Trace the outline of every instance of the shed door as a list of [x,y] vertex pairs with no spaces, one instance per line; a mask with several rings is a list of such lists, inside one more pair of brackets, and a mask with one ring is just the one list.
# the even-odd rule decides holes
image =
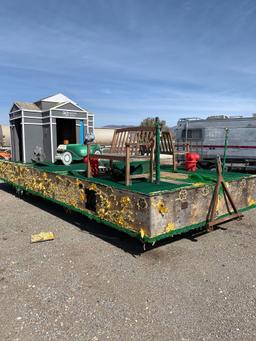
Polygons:
[[57,146],[64,143],[65,139],[69,144],[73,144],[77,143],[76,138],[76,120],[74,119],[57,118],[56,121],[57,141]]

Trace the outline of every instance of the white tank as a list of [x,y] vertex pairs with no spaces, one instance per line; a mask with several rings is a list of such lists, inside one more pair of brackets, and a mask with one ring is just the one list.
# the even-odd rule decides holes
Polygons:
[[10,138],[10,127],[6,125],[0,125],[0,146],[6,147],[10,147],[11,143]]
[[94,128],[95,139],[95,143],[101,144],[102,145],[107,146],[111,145],[112,140],[115,129],[111,128]]

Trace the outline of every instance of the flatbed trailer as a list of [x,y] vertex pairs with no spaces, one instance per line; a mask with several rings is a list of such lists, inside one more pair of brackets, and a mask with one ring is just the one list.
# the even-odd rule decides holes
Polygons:
[[[205,170],[199,170],[193,174],[179,168],[175,173],[169,166],[161,166],[161,180],[159,184],[151,183],[142,179],[134,180],[131,186],[125,186],[125,180],[114,180],[105,174],[95,178],[86,176],[85,164],[72,164],[68,166],[49,164],[24,164],[0,160],[0,179],[13,186],[19,191],[31,193],[63,206],[71,210],[79,212],[89,218],[124,232],[141,240],[145,243],[150,243],[195,229],[204,227],[207,223],[207,217],[217,179],[217,175],[213,172]],[[240,212],[256,207],[256,175],[236,173],[224,173],[225,182],[236,206]],[[216,219],[227,217],[226,199],[221,189],[217,197],[216,211]]]

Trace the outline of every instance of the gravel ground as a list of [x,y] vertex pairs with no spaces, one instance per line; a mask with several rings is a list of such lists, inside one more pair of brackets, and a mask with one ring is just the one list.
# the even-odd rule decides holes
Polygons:
[[[255,243],[256,239],[255,210],[246,213],[243,221],[229,223],[211,233],[198,235],[187,234],[182,237],[171,239],[143,252],[140,242],[102,225],[92,222],[77,214],[67,214],[61,207],[31,196],[25,196],[22,200],[16,197],[10,187],[0,183],[0,340],[9,340],[164,340],[256,340],[256,269],[255,260],[256,252]],[[30,235],[42,231],[53,231],[56,235],[56,239],[49,242],[30,244]]]

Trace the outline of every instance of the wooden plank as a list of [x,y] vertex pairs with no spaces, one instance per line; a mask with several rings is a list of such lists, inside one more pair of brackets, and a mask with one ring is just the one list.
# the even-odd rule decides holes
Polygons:
[[176,170],[176,155],[175,144],[173,139],[172,136],[170,141],[172,150],[173,155],[172,153],[173,157],[173,169]]
[[130,179],[136,179],[145,178],[149,178],[150,176],[150,175],[146,173],[144,174],[138,174],[130,175]]
[[167,150],[167,152],[173,153],[173,151],[171,143],[172,138],[169,132],[168,134],[167,132],[166,136]]
[[[126,155],[124,154],[100,154],[102,155],[96,154],[90,154],[90,157],[94,157],[95,159],[110,160],[125,160]],[[150,160],[150,156],[144,155],[132,155],[134,156],[130,156],[130,160],[133,161],[146,161]]]
[[115,129],[113,136],[112,142],[111,145],[111,150],[110,148],[111,152],[115,152],[116,148],[116,144],[117,134]]
[[146,132],[144,131],[140,131],[142,132],[138,132],[137,141],[136,147],[136,151],[135,154],[141,154],[141,143],[143,143],[145,137],[144,137]]
[[162,135],[160,140],[162,145],[161,147],[163,147],[160,150],[160,152],[164,154],[169,152],[171,150],[168,147],[167,137],[165,133],[166,132],[162,132]]
[[163,145],[163,151],[161,151],[161,153],[166,154],[172,154],[173,152],[171,147],[171,143],[170,142],[172,138],[171,137],[170,133],[168,132],[164,132],[162,133]]
[[131,146],[132,144],[131,151],[131,155],[137,154],[136,153],[136,145],[137,141],[136,143],[137,137],[137,131],[134,131],[131,137],[132,141],[131,139]]
[[117,132],[128,131],[128,132],[135,131],[155,131],[155,127],[151,126],[140,126],[138,127],[134,127],[120,128],[116,129]]
[[90,154],[90,156],[96,158],[96,159],[109,160],[117,160],[124,161],[125,159],[125,155],[115,154],[108,154],[110,155],[104,154],[99,155],[97,154],[98,155],[92,154]]
[[188,179],[188,174],[179,173],[167,172],[161,172],[161,176],[172,179]]
[[127,141],[127,132],[123,132],[120,150],[119,152],[122,153],[126,152],[125,151],[125,145]]
[[117,132],[117,137],[118,135],[117,139],[116,150],[117,153],[120,152],[120,147],[122,135],[122,132]]

